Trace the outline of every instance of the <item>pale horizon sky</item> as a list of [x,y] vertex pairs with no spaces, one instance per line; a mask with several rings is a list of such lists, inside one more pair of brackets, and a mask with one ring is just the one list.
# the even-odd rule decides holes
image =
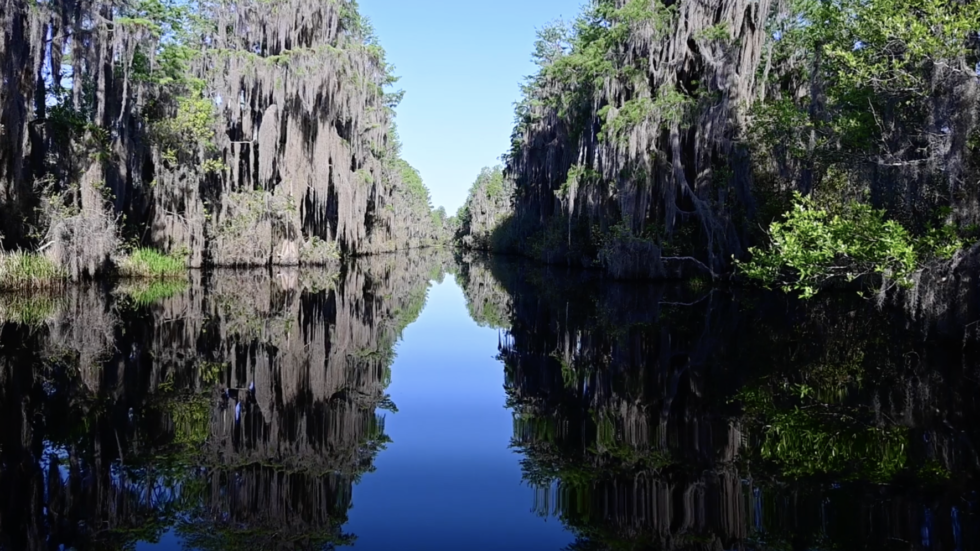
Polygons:
[[402,78],[395,87],[407,91],[404,100],[399,107],[396,121],[403,146],[402,157],[418,170],[432,195],[434,207],[444,206],[451,215],[464,203],[468,189],[482,168],[500,163],[500,157],[508,148],[513,122],[513,104],[519,97],[519,85],[524,77],[534,72],[531,56],[536,30],[557,19],[572,20],[586,0],[500,0],[493,2],[447,0],[359,0],[360,13],[369,18],[396,74]]

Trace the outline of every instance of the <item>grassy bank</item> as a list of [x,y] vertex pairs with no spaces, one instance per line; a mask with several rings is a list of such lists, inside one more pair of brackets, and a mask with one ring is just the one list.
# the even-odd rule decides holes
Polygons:
[[62,285],[67,276],[66,271],[40,254],[20,252],[0,253],[0,290],[10,291],[17,290],[35,290],[50,289]]
[[182,257],[175,253],[165,254],[150,248],[136,248],[128,255],[121,257],[117,262],[118,275],[125,278],[162,279],[182,277],[187,273],[186,262]]

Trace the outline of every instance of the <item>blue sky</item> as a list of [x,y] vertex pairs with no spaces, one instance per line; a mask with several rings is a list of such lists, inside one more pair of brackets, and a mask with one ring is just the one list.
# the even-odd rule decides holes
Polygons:
[[537,29],[559,18],[569,20],[575,17],[585,0],[359,0],[361,14],[370,19],[383,47],[401,79],[397,86],[407,92],[398,110],[397,122],[403,145],[403,157],[419,171],[432,193],[434,206],[443,206],[452,214],[465,201],[467,191],[482,167],[496,165],[508,146],[513,123],[513,103],[518,99],[520,81],[535,69],[530,57]]

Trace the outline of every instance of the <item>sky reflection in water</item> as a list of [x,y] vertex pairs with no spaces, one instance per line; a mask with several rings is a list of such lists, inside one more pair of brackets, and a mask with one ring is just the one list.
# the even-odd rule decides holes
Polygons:
[[427,306],[418,320],[405,331],[394,366],[390,392],[400,412],[388,416],[386,428],[394,443],[376,459],[377,472],[366,475],[354,491],[354,504],[346,530],[358,534],[356,549],[561,549],[574,540],[555,519],[543,519],[532,512],[533,492],[522,479],[518,453],[510,449],[513,425],[511,412],[505,408],[504,376],[497,355],[497,329],[479,327],[467,314],[465,297],[451,275],[430,290]]

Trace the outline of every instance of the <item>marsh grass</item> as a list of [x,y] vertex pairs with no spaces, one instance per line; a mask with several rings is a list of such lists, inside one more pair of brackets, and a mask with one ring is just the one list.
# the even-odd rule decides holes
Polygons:
[[63,269],[50,260],[40,254],[19,252],[0,253],[0,290],[15,291],[51,289],[63,285],[67,274]]
[[124,256],[117,261],[118,274],[122,277],[127,278],[158,279],[179,278],[187,273],[186,264],[182,257],[177,253],[165,254],[150,248],[136,248],[128,255]]
[[167,279],[154,281],[141,281],[123,285],[118,288],[118,294],[128,300],[130,304],[138,308],[149,306],[170,298],[186,291],[189,286],[187,282],[182,280]]

